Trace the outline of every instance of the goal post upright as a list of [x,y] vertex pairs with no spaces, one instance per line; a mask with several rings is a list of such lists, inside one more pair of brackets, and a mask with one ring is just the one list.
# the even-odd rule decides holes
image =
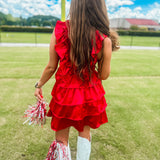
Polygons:
[[65,4],[66,2],[65,1],[67,0],[61,0],[61,21],[65,21]]

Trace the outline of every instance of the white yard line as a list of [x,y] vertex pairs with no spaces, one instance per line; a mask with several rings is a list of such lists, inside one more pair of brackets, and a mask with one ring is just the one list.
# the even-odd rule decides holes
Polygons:
[[[109,79],[160,79],[160,76],[120,76],[114,77],[116,76],[112,77],[109,77]],[[27,78],[15,77],[0,77],[0,79],[20,79],[18,80],[23,79],[38,79],[35,77],[31,78]],[[52,78],[55,79],[55,77]]]
[[122,46],[119,48],[124,49],[140,50],[160,50],[160,47],[153,47],[139,46]]
[[159,79],[160,77],[160,76],[118,76],[116,77],[108,77],[111,79],[151,79],[149,78],[153,79],[157,79],[155,78]]
[[[0,46],[3,47],[49,47],[49,44],[40,43],[34,44],[36,43],[0,43]],[[119,48],[124,49],[140,50],[160,50],[160,47],[153,47],[139,46],[122,46]]]
[[0,46],[3,47],[49,47],[49,44],[41,44],[37,43],[39,44],[31,43],[0,43]]

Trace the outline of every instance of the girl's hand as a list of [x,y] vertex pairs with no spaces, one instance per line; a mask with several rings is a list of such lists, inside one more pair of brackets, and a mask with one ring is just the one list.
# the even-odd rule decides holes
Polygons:
[[37,99],[37,100],[42,102],[43,100],[42,93],[42,89],[40,88],[36,88],[35,91],[34,95]]

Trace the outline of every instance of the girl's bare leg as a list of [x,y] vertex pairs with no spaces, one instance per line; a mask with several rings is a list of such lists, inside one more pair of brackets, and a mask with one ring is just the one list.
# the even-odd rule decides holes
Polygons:
[[55,139],[60,142],[64,142],[62,143],[67,146],[68,145],[69,133],[70,127],[66,128],[62,130],[55,132]]
[[71,154],[69,144],[69,129],[71,128],[65,128],[65,129],[55,132],[55,139],[50,146],[49,151],[47,155],[46,160],[54,159],[59,160],[71,160]]
[[84,130],[81,132],[79,132],[79,136],[87,139],[90,141],[91,140],[90,137],[90,127],[88,126],[84,126]]

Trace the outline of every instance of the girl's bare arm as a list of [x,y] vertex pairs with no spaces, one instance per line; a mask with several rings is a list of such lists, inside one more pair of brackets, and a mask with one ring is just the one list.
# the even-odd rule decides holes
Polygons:
[[[38,83],[38,87],[42,87],[52,76],[55,72],[57,68],[59,59],[57,54],[55,50],[55,46],[56,42],[55,32],[53,30],[53,32],[50,43],[49,57],[49,61],[44,70]],[[41,96],[42,92],[41,88],[36,88],[34,96],[35,95],[40,101],[41,99],[40,94]]]
[[[109,77],[111,69],[111,63],[112,47],[112,43],[110,39],[111,38],[105,38],[103,42],[104,44],[104,46],[101,54],[103,54],[103,58],[102,60],[98,62],[99,73],[100,79],[105,80]],[[101,74],[100,72],[100,68],[102,67]]]
[[38,84],[39,86],[43,86],[51,77],[55,72],[57,68],[58,64],[58,56],[55,50],[56,39],[55,36],[55,32],[53,32],[50,43],[49,59],[49,61],[44,70],[42,74]]

